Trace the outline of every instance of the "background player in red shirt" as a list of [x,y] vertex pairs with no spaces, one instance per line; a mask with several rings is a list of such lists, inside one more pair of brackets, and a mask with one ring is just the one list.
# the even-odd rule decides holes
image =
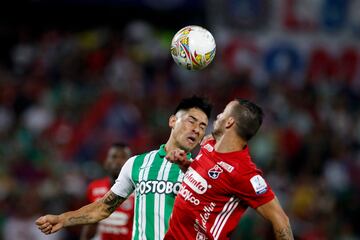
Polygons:
[[[128,199],[124,202],[107,218],[96,224],[88,225],[83,227],[81,235],[81,240],[95,239],[100,240],[116,240],[114,239],[130,240],[132,235],[132,230],[134,206],[134,198],[131,194]],[[108,151],[106,160],[104,164],[104,168],[108,172],[109,176],[92,181],[89,185],[87,191],[87,198],[89,202],[93,202],[99,199],[108,192],[118,176],[121,169],[129,157],[130,159],[131,153],[130,149],[125,143],[114,143]]]
[[261,108],[248,100],[236,99],[228,104],[222,113],[217,116],[212,134],[214,138],[204,142],[196,159],[189,165],[184,152],[177,150],[168,154],[167,159],[180,165],[186,171],[182,186],[176,199],[168,231],[164,239],[168,240],[193,239],[199,240],[214,239],[228,239],[238,223],[245,210],[249,207],[253,208],[261,215],[272,223],[276,239],[294,239],[288,218],[270,187],[263,177],[261,172],[252,161],[248,149],[247,142],[254,136],[261,125],[263,114]]

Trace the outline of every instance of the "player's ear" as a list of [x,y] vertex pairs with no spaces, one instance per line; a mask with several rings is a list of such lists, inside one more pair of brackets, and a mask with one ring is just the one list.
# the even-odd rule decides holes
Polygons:
[[225,124],[225,128],[229,129],[230,128],[236,124],[234,123],[236,123],[234,118],[233,117],[229,117],[226,122]]
[[175,115],[171,115],[169,119],[169,127],[172,128],[174,127],[176,122],[177,118]]

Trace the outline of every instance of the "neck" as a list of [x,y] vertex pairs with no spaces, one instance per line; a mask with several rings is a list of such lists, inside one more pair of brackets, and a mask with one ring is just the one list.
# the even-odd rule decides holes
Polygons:
[[221,136],[217,138],[216,139],[215,150],[218,152],[223,153],[227,153],[231,152],[240,151],[244,149],[244,148],[247,144],[247,142],[242,139],[235,134],[237,133],[227,132]]

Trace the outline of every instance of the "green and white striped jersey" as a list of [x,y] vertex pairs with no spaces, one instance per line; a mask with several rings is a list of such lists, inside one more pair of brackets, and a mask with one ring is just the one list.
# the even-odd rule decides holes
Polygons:
[[135,189],[135,203],[134,218],[132,238],[135,240],[162,240],[168,228],[168,223],[173,207],[175,198],[180,188],[183,177],[183,174],[177,165],[169,162],[165,159],[166,153],[164,147],[166,145],[161,145],[160,149],[152,151],[132,157],[126,162],[121,171],[118,178],[110,190],[121,197],[128,197]]

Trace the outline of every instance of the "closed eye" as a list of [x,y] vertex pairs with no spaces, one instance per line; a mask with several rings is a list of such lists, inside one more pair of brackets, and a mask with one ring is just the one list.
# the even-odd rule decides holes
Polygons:
[[[199,121],[196,117],[192,116],[189,116],[189,122],[193,124],[197,122],[199,122]],[[203,122],[200,122],[200,125],[199,123],[201,130],[205,130],[207,126],[207,124]]]

